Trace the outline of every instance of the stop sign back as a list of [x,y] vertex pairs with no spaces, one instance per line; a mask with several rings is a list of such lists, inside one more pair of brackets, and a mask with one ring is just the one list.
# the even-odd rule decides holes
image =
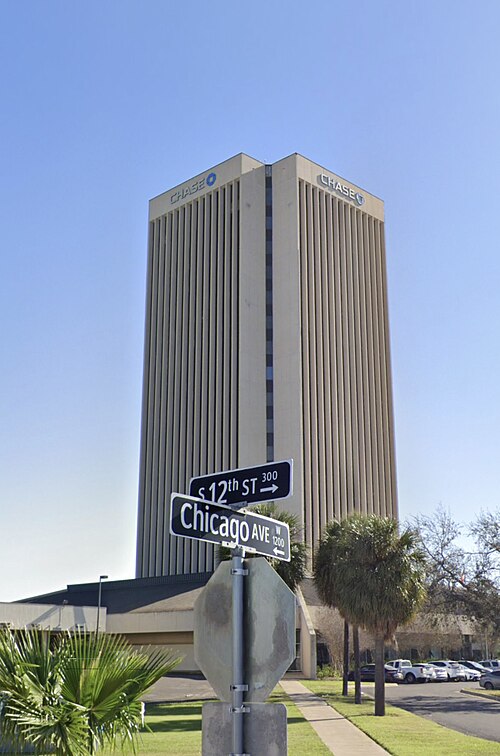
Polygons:
[[[249,689],[243,695],[246,702],[264,702],[295,658],[295,596],[264,558],[253,558],[244,561],[249,574],[245,577],[244,606],[245,683]],[[194,610],[194,651],[196,662],[222,701],[231,702],[232,662],[232,590],[231,561],[226,561],[219,565],[195,603]]]

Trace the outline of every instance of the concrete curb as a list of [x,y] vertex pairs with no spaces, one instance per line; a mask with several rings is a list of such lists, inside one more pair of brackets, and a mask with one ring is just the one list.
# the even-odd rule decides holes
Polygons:
[[469,695],[474,696],[478,698],[482,698],[495,701],[500,704],[500,696],[494,696],[487,693],[483,693],[475,691],[468,689],[461,689],[460,692]]

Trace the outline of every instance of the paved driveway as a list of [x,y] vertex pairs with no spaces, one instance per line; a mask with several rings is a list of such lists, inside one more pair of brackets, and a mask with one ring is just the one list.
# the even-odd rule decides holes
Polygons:
[[179,675],[172,674],[162,678],[143,696],[143,700],[147,703],[160,702],[174,702],[194,700],[213,699],[217,698],[210,684],[200,675],[179,674]]
[[[386,686],[386,701],[452,729],[468,734],[495,741],[500,742],[500,703],[486,698],[480,698],[460,691],[464,689],[478,689],[478,682],[460,683],[429,683],[409,685],[405,684]],[[365,689],[367,693],[373,694],[373,686],[366,685]]]

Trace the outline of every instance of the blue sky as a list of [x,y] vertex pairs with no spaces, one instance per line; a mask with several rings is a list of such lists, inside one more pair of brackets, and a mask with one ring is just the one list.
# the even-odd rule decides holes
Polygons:
[[0,2],[0,166],[0,489],[2,520],[2,562],[0,600],[10,600],[107,575],[116,580],[134,575],[145,285],[148,199],[240,151],[270,163],[297,151],[384,199],[386,206],[389,294],[400,511],[403,518],[418,513],[431,514],[440,502],[464,522],[481,509],[497,510],[500,473],[498,374],[500,364],[498,198],[500,104],[498,42],[500,4],[494,0],[467,3],[462,0],[380,0],[247,3],[139,0]]

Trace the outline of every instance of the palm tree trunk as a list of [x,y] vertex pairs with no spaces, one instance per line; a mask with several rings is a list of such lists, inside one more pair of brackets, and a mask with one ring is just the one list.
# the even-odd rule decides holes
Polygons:
[[343,678],[342,695],[347,697],[348,693],[348,686],[349,664],[349,626],[348,622],[344,619],[344,648],[343,671]]
[[360,668],[360,659],[359,636],[359,628],[357,625],[353,627],[353,640],[354,662],[355,697],[355,704],[361,704],[361,691]]
[[385,680],[384,657],[384,638],[382,634],[377,634],[375,640],[375,716],[385,716]]

